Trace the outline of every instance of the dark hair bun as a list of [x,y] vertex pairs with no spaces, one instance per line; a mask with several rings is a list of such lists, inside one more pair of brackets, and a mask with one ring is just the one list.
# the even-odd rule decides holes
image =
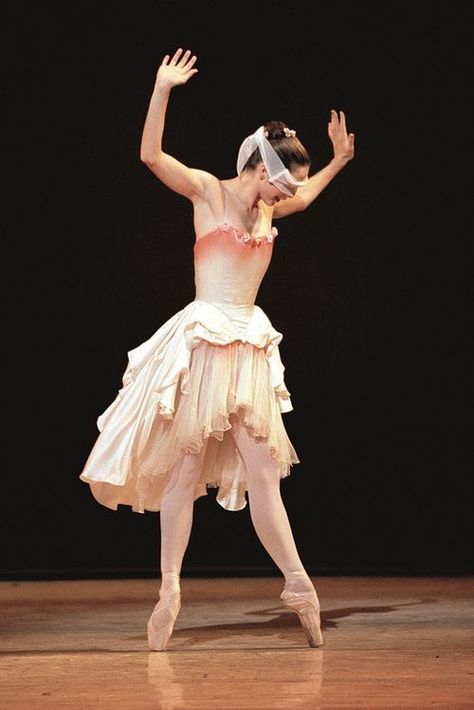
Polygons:
[[286,135],[284,129],[287,128],[286,124],[280,121],[271,121],[265,124],[265,129],[268,133],[268,139],[286,138]]

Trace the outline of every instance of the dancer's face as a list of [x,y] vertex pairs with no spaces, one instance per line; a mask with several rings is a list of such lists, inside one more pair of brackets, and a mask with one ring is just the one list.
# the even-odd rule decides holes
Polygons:
[[[274,205],[280,201],[288,199],[290,195],[280,189],[270,181],[264,167],[265,185],[261,192],[261,199],[267,204]],[[290,172],[293,177],[298,181],[305,181],[308,177],[309,170],[308,166],[295,166]],[[289,184],[285,187],[293,194],[291,196],[296,195],[299,188]]]

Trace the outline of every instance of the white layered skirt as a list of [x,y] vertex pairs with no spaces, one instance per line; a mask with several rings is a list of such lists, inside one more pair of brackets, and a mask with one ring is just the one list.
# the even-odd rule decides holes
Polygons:
[[186,454],[199,454],[205,443],[205,450],[199,460],[200,471],[194,494],[195,499],[207,493],[208,487],[218,488],[216,499],[227,510],[241,510],[246,506],[247,474],[245,465],[233,439],[231,416],[238,416],[254,438],[267,442],[272,457],[279,466],[281,479],[289,475],[291,466],[300,462],[283,425],[282,413],[292,410],[290,395],[284,383],[284,370],[278,346],[283,336],[274,329],[269,319],[259,306],[244,307],[215,304],[195,299],[168,320],[146,341],[128,353],[128,364],[122,379],[123,384],[115,399],[97,420],[99,434],[79,478],[90,485],[92,493],[98,502],[114,510],[120,505],[130,506],[134,512],[160,511],[161,498],[172,473]]

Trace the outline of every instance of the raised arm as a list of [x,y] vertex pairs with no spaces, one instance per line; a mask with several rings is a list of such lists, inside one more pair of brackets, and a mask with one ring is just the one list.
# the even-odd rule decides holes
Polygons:
[[336,111],[331,110],[331,119],[328,125],[328,134],[333,146],[334,156],[326,166],[311,176],[306,184],[298,189],[294,197],[283,200],[274,207],[273,218],[277,219],[307,208],[318,196],[337,174],[354,156],[354,147],[355,135],[351,133],[347,134],[345,114],[340,110],[340,118]]
[[184,51],[179,47],[171,59],[169,55],[165,56],[158,70],[154,88],[150,101],[142,135],[140,157],[141,161],[170,189],[191,199],[193,196],[203,194],[208,174],[204,171],[190,168],[162,150],[162,141],[164,129],[166,112],[171,91],[174,87],[185,84],[198,70],[194,67],[197,57],[188,50]]

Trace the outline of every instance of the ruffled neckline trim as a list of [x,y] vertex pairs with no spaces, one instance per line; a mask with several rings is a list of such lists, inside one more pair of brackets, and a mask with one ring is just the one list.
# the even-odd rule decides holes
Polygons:
[[253,236],[247,231],[234,227],[226,222],[225,222],[216,227],[216,228],[205,234],[197,240],[196,239],[195,245],[208,236],[218,231],[221,231],[225,233],[232,232],[236,237],[240,241],[244,243],[250,243],[258,246],[262,243],[272,243],[274,239],[278,234],[278,230],[276,227],[272,227],[270,233],[263,235]]

